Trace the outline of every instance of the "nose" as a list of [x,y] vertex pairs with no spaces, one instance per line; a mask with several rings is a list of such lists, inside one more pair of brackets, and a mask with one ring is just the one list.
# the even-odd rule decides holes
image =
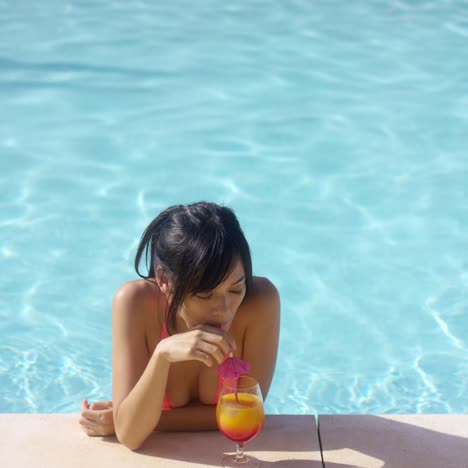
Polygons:
[[225,317],[229,309],[228,305],[228,301],[226,296],[222,296],[218,298],[214,304],[210,312],[213,317],[217,318],[221,318]]

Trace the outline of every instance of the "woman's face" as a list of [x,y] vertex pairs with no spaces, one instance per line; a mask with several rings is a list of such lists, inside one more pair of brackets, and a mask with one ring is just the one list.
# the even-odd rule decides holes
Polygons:
[[245,296],[246,289],[245,273],[241,259],[237,261],[232,271],[221,284],[218,285],[214,290],[187,296],[181,306],[178,315],[185,323],[188,328],[192,328],[203,324],[215,326],[227,330],[229,329],[236,312]]

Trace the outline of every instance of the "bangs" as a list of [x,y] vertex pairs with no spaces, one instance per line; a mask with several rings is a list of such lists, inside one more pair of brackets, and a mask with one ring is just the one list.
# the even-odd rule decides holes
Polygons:
[[225,236],[223,232],[212,232],[209,236],[203,235],[198,239],[199,241],[197,248],[198,253],[194,267],[192,271],[197,273],[191,282],[190,292],[194,294],[211,291],[224,281],[227,276],[232,272],[238,259],[241,259],[240,250],[234,241],[231,236]]

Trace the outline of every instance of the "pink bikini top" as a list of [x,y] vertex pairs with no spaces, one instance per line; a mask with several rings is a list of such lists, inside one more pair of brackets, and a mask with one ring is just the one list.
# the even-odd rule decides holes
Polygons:
[[[222,376],[219,376],[217,389],[215,397],[212,403],[212,405],[216,405],[218,401],[222,386],[223,381]],[[168,410],[172,409],[172,406],[168,398],[167,393],[165,391],[162,409],[164,410]],[[168,335],[166,323],[164,321],[163,326],[161,332],[160,340],[166,339]]]

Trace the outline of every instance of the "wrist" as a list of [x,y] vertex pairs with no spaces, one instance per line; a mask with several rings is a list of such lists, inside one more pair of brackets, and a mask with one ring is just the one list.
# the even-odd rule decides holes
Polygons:
[[155,348],[152,358],[156,361],[160,361],[162,363],[161,364],[169,366],[170,362],[168,358],[168,354],[162,341],[160,341]]

